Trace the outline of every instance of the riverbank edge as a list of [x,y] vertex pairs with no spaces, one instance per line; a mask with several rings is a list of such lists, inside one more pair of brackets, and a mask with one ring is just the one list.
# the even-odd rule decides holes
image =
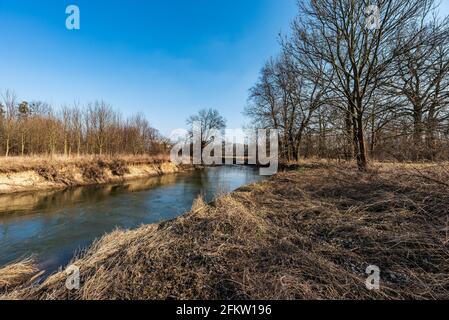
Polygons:
[[152,163],[128,163],[122,160],[116,160],[94,159],[96,160],[82,161],[65,165],[43,165],[34,169],[16,172],[0,173],[0,195],[15,194],[39,191],[61,190],[72,187],[117,183],[152,177],[189,171],[197,169],[193,166],[181,165],[177,165],[169,161],[165,161]]

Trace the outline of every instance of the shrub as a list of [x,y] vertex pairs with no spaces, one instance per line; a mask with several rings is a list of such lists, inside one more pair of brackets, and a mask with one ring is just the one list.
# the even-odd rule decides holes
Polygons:
[[104,168],[98,163],[88,163],[84,165],[83,165],[82,169],[83,175],[86,179],[93,181],[100,181],[105,179],[105,175]]

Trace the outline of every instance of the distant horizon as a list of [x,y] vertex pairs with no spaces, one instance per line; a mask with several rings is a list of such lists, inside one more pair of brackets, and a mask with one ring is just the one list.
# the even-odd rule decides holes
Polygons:
[[198,0],[194,2],[176,0],[169,5],[162,1],[132,1],[124,5],[102,1],[92,1],[80,0],[73,3],[81,9],[81,30],[66,30],[65,25],[66,15],[65,10],[69,3],[48,0],[38,2],[2,0],[0,4],[0,30],[7,30],[3,36],[4,40],[12,50],[1,50],[0,55],[0,67],[3,76],[0,80],[0,90],[13,89],[21,101],[42,100],[54,106],[71,105],[75,101],[86,104],[95,100],[103,100],[125,116],[135,113],[143,113],[153,126],[164,135],[169,135],[172,130],[186,127],[185,120],[200,109],[209,108],[217,109],[225,117],[229,128],[239,128],[250,122],[242,114],[246,105],[249,89],[257,80],[260,69],[268,58],[279,53],[278,34],[288,32],[290,23],[296,14],[296,0],[275,1],[271,0],[215,1]]

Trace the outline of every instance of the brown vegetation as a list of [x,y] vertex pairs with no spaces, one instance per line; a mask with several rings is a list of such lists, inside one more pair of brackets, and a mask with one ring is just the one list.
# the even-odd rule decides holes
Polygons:
[[[381,165],[366,173],[356,173],[353,166],[341,166],[319,163],[302,165],[292,171],[281,173],[267,181],[244,187],[207,205],[197,199],[191,212],[180,218],[157,225],[145,226],[133,231],[117,231],[99,240],[84,254],[73,262],[81,270],[81,290],[69,292],[65,287],[66,274],[62,272],[55,274],[40,285],[19,287],[8,291],[6,298],[37,299],[322,299],[449,299],[449,275],[448,218],[449,196],[446,183],[449,179],[448,166],[413,166]],[[366,269],[371,264],[381,268],[381,291],[370,291],[365,287]]]
[[168,173],[178,172],[181,168],[170,163],[168,156],[164,155],[154,156],[119,156],[115,157],[103,156],[59,157],[50,158],[44,157],[0,157],[0,193],[10,193],[26,191],[61,188],[73,186],[112,182],[135,178],[141,178]]
[[57,109],[42,101],[20,101],[14,92],[10,90],[0,91],[0,153],[6,157],[14,155],[27,156],[41,155],[52,156],[59,154],[66,156],[97,155],[103,155],[114,156],[124,154],[140,155],[147,154],[154,155],[168,152],[168,140],[162,137],[158,131],[151,126],[146,118],[141,113],[125,119],[109,105],[102,101],[98,101],[82,106],[75,102],[72,106],[62,106]]
[[31,282],[39,275],[39,271],[31,258],[26,260],[10,265],[0,269],[0,293],[6,292],[11,288],[13,288],[24,285]]
[[136,156],[132,155],[124,156],[92,156],[70,157],[59,156],[51,157],[38,156],[28,157],[0,157],[0,173],[12,173],[23,172],[33,170],[50,170],[50,167],[54,167],[58,169],[73,165],[77,165],[81,166],[88,163],[97,162],[107,163],[112,166],[118,166],[120,163],[129,165],[154,164],[171,161],[168,155],[161,154],[159,155],[152,156],[144,155]]
[[45,167],[53,166],[57,168],[62,168],[73,165],[81,164],[98,161],[112,162],[116,161],[130,165],[152,164],[156,164],[170,161],[169,156],[164,154],[150,156],[142,155],[101,156],[101,157],[92,155],[88,156],[72,157],[56,156],[51,158],[43,156],[8,157],[0,157],[0,173],[12,173],[23,172],[33,170],[38,170]]

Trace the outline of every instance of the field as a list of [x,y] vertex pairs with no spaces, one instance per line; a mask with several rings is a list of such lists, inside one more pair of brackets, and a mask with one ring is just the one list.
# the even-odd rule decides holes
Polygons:
[[[41,284],[33,283],[39,271],[28,261],[0,270],[0,290],[6,299],[449,299],[449,191],[448,186],[449,172],[447,164],[433,165],[375,165],[368,173],[358,173],[353,165],[309,163],[292,167],[267,181],[246,186],[207,205],[199,198],[192,207],[192,211],[181,217],[162,224],[145,226],[133,231],[119,230],[100,239],[86,252],[72,262],[80,268],[81,286],[79,291],[70,291],[65,288],[66,272],[56,273]],[[366,269],[370,264],[380,268],[380,290],[368,290],[365,284],[367,278]]]

